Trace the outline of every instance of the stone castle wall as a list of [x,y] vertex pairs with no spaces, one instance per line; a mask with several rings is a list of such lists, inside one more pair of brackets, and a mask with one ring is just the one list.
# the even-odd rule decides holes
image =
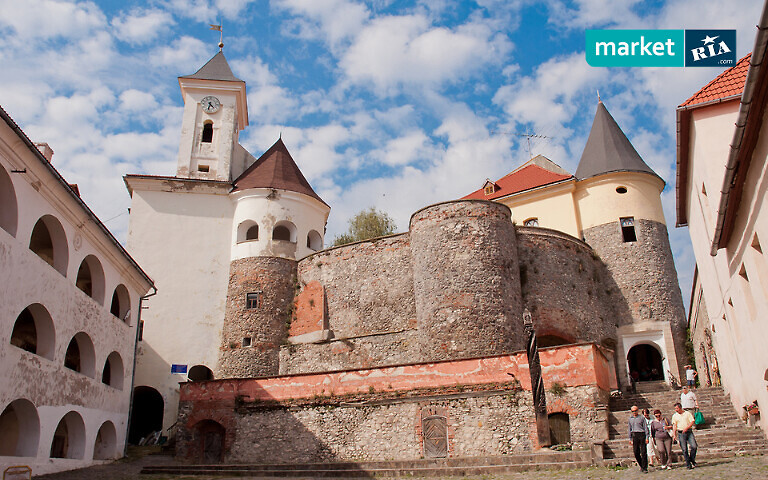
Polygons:
[[517,226],[517,232],[521,283],[524,305],[532,313],[538,337],[553,335],[572,343],[586,340],[605,345],[616,339],[616,311],[619,306],[616,301],[621,294],[603,263],[587,244],[561,232],[553,230]]

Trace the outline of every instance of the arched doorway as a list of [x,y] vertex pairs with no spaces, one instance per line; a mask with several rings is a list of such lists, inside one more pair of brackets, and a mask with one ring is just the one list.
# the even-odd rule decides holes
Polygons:
[[225,434],[225,428],[220,424],[212,420],[203,420],[195,425],[195,429],[200,447],[200,457],[203,463],[207,464],[223,462]]
[[133,404],[131,412],[131,424],[128,439],[128,443],[136,445],[143,438],[149,434],[161,430],[163,424],[164,402],[162,397],[156,389],[146,386],[139,386],[134,389],[134,395]]
[[558,335],[552,334],[537,336],[537,345],[539,348],[543,348],[559,346],[571,344],[572,342]]
[[209,381],[214,379],[213,373],[207,366],[201,365],[195,365],[189,369],[187,376],[189,381],[193,382],[202,381]]
[[627,359],[630,376],[637,381],[651,381],[664,380],[664,372],[661,353],[654,345],[644,344],[639,344],[632,347],[628,352]]

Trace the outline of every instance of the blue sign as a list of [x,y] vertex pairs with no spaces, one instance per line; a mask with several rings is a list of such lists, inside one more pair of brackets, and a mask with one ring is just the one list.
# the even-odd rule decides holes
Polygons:
[[729,67],[736,65],[736,30],[685,30],[685,66]]
[[187,366],[185,363],[184,365],[178,364],[172,364],[171,367],[171,373],[174,374],[186,374],[187,372]]

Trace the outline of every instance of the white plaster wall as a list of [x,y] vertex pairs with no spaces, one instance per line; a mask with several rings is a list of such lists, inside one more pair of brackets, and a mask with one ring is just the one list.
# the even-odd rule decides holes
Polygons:
[[[231,196],[235,209],[232,225],[232,260],[256,256],[276,256],[299,259],[316,252],[307,247],[307,235],[312,230],[316,230],[324,241],[325,224],[331,208],[309,196],[292,191],[258,188],[234,193]],[[274,244],[284,242],[271,240],[273,229],[281,220],[293,223],[296,228],[296,244],[295,255],[291,255],[289,250]],[[238,228],[241,223],[249,220],[257,222],[259,226],[259,239],[254,240],[238,242]]]
[[512,197],[501,199],[500,202],[511,208],[513,221],[522,226],[525,220],[534,217],[539,218],[539,226],[561,231],[577,238],[581,238],[581,232],[578,224],[573,195],[574,184],[571,182],[564,186],[560,185],[549,187]]
[[[592,227],[618,221],[623,217],[633,217],[639,219],[651,220],[666,224],[663,212],[660,195],[664,186],[662,180],[649,174],[629,172],[620,172],[601,175],[577,182],[575,196],[582,230],[586,230]],[[617,193],[616,188],[621,186],[625,187],[628,191],[623,194]]]
[[[0,412],[15,400],[25,399],[34,404],[40,421],[40,435],[37,457],[0,457],[0,469],[21,463],[31,466],[35,474],[82,467],[97,463],[92,460],[93,442],[101,425],[108,420],[113,422],[117,435],[116,454],[122,457],[130,399],[130,386],[136,330],[135,315],[130,325],[110,314],[112,294],[117,285],[123,284],[129,292],[131,312],[138,312],[139,298],[150,287],[146,282],[93,223],[77,203],[29,150],[3,124],[0,128],[0,163],[6,172],[26,168],[25,174],[9,174],[17,197],[18,227],[15,237],[0,228],[0,368]],[[55,332],[53,359],[48,359],[22,350],[10,344],[14,323],[22,310],[31,304],[41,304],[51,316]],[[58,219],[65,233],[69,259],[65,277],[28,249],[32,229],[41,215],[50,215]],[[54,429],[63,415],[70,410],[79,411],[85,423],[86,431],[85,457],[78,460],[48,458]],[[93,342],[95,358],[95,373],[92,378],[64,367],[64,358],[69,341],[77,332],[85,332]],[[104,272],[104,301],[98,304],[75,286],[77,271],[83,258],[90,254],[97,257]],[[120,355],[123,365],[123,382],[120,389],[102,384],[101,375],[107,356],[114,351]]]
[[[735,409],[740,416],[743,412],[741,406],[756,400],[765,409],[768,405],[768,385],[763,379],[768,363],[768,333],[763,324],[768,312],[768,261],[763,253],[758,252],[751,245],[756,233],[763,248],[768,248],[768,220],[764,206],[768,187],[768,134],[763,130],[758,141],[744,186],[744,192],[737,215],[733,234],[727,248],[719,250],[715,258],[709,255],[723,179],[738,108],[738,101],[694,110],[692,115],[688,199],[688,226],[699,270],[703,294],[713,331],[713,342],[717,355],[723,385],[730,395]],[[761,424],[764,432],[768,432],[768,415],[762,415]],[[746,268],[749,283],[738,275],[742,265]],[[701,184],[706,186],[707,199],[701,193]],[[747,305],[750,297],[755,309],[750,309]]]
[[176,420],[178,404],[178,383],[186,380],[186,375],[170,374],[171,364],[204,365],[215,371],[225,310],[230,260],[230,246],[233,206],[226,194],[195,193],[194,189],[173,191],[155,191],[134,189],[129,226],[128,249],[154,280],[159,293],[145,301],[143,341],[139,342],[135,386],[151,386],[161,394],[165,403],[163,426],[168,429]]

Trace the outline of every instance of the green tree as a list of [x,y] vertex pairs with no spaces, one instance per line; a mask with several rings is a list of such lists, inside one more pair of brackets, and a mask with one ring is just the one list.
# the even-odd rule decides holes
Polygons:
[[336,236],[333,242],[333,246],[337,246],[391,234],[395,232],[395,222],[387,213],[376,210],[374,206],[356,213],[348,222],[349,227],[347,232],[340,235]]

